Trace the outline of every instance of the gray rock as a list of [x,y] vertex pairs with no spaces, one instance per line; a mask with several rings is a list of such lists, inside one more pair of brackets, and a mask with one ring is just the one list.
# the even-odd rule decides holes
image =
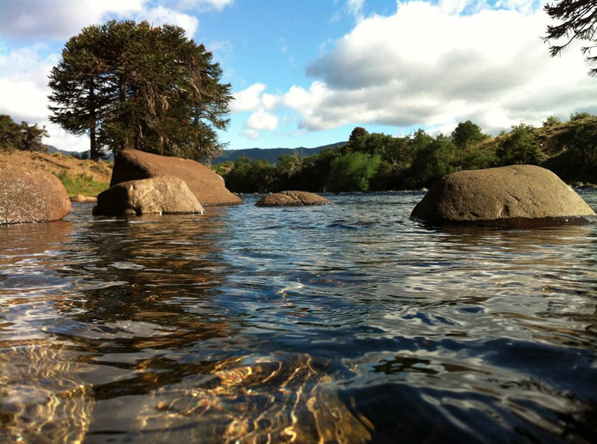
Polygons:
[[0,167],[0,224],[24,223],[54,221],[62,219],[70,213],[72,208],[67,192],[60,180],[51,173],[39,170],[29,170],[17,165],[3,163]]
[[435,184],[413,210],[410,217],[436,223],[460,223],[517,227],[570,223],[587,223],[595,217],[595,213],[583,199],[552,172],[540,167],[528,165],[518,165],[471,171],[462,171],[446,175]]
[[278,193],[272,193],[259,200],[255,205],[260,207],[289,206],[299,206],[322,205],[328,205],[333,203],[325,198],[314,193],[299,191],[283,191]]
[[93,210],[93,215],[106,215],[110,216],[129,215],[159,214],[194,213],[202,214],[204,209],[182,179],[170,176],[162,176],[149,179],[131,181],[120,183],[99,194],[97,198],[97,204]]

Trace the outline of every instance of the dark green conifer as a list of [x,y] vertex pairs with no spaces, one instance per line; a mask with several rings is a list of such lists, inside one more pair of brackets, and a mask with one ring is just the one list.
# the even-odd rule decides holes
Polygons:
[[88,27],[67,42],[60,61],[50,74],[52,121],[74,134],[90,134],[90,157],[97,160],[106,148],[117,154],[121,149],[131,148],[165,155],[197,159],[213,158],[218,155],[222,146],[218,141],[216,131],[227,128],[228,103],[232,98],[230,84],[220,84],[222,73],[220,66],[212,61],[212,54],[186,37],[183,29],[175,26],[154,27],[146,22],[112,21],[104,25]]

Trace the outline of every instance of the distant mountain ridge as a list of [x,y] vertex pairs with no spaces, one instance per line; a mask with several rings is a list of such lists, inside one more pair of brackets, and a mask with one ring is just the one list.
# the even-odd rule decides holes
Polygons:
[[337,143],[311,148],[300,147],[296,148],[271,148],[267,149],[259,148],[252,148],[233,150],[223,150],[222,154],[211,162],[214,163],[222,163],[228,161],[234,162],[243,156],[253,160],[263,159],[273,164],[277,163],[279,157],[286,154],[291,156],[295,153],[300,156],[306,157],[318,154],[323,150],[327,148],[336,148],[346,143],[347,142],[337,142]]
[[61,150],[51,145],[46,145],[48,144],[44,145],[48,148],[48,153],[53,154],[57,152],[58,152],[64,156],[71,156],[74,154],[79,154],[79,153],[68,151]]
[[[267,161],[272,164],[277,163],[279,157],[285,154],[292,155],[296,152],[298,156],[306,157],[318,154],[323,150],[327,148],[336,148],[345,144],[347,142],[339,142],[331,144],[312,148],[299,147],[295,148],[252,148],[232,150],[223,150],[222,154],[211,162],[214,164],[221,163],[228,161],[234,162],[243,156],[253,160],[257,160],[262,159]],[[79,155],[83,153],[65,151],[61,150],[51,145],[46,145],[50,154],[58,152],[65,156]],[[108,159],[113,161],[113,156],[111,152]]]

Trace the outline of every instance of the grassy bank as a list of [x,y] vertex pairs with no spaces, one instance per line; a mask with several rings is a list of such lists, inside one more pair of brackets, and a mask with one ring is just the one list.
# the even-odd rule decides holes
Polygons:
[[87,174],[83,173],[74,174],[65,172],[57,172],[59,173],[54,173],[62,182],[69,196],[73,196],[80,195],[88,197],[95,197],[103,191],[109,188],[109,182],[99,181],[94,180],[93,177]]

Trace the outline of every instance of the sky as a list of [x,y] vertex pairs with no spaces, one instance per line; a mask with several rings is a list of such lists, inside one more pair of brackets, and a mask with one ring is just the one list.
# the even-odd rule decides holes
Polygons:
[[14,120],[45,125],[51,137],[44,142],[67,151],[86,151],[90,145],[87,136],[75,137],[48,121],[48,73],[59,62],[64,44],[88,25],[98,25],[113,19],[147,20],[156,27],[166,23],[184,27],[188,38],[205,45],[223,69],[222,81],[231,84],[235,100],[230,103],[230,126],[218,135],[220,142],[228,143],[228,149],[290,147],[314,147],[347,140],[355,126],[394,136],[406,136],[421,128],[433,135],[450,133],[460,121],[472,120],[488,134],[497,134],[523,122],[538,127],[550,115],[566,120],[575,112],[597,113],[597,79],[587,76],[588,68],[579,49],[582,44],[575,44],[561,56],[550,58],[549,47],[542,39],[550,20],[543,10],[543,2],[528,0],[447,0],[425,1],[357,0],[0,0],[0,114],[9,114]]

